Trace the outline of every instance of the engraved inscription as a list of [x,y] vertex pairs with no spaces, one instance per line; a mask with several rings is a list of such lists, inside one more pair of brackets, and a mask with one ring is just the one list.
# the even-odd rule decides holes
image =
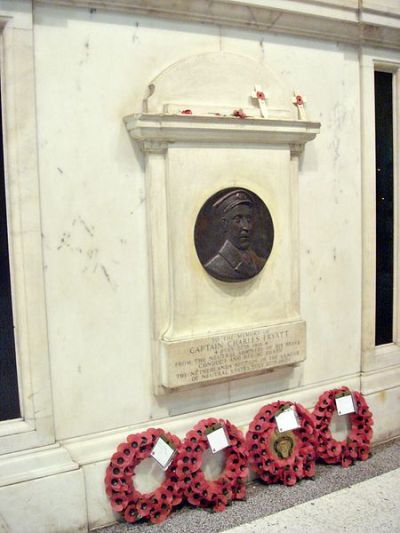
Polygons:
[[166,349],[165,354],[167,358],[166,373],[163,377],[163,385],[171,388],[210,381],[223,380],[229,377],[259,373],[266,369],[298,362],[305,359],[305,322],[296,322],[282,325],[226,334],[188,341],[162,342]]

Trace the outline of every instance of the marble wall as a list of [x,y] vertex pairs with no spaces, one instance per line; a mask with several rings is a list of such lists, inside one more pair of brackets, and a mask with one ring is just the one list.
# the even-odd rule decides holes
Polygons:
[[[321,42],[317,48],[307,39],[269,35],[191,24],[183,27],[176,22],[58,8],[40,7],[35,12],[35,37],[38,125],[44,253],[54,405],[57,437],[63,439],[167,416],[175,400],[163,400],[165,407],[152,396],[149,356],[150,325],[147,268],[143,158],[131,145],[121,120],[124,116],[140,110],[149,81],[170,64],[193,54],[222,50],[243,54],[277,71],[288,86],[307,96],[307,114],[322,124],[321,135],[307,146],[300,167],[299,185],[301,286],[301,308],[308,325],[308,361],[296,385],[306,385],[326,379],[339,379],[359,369],[360,339],[361,174],[359,152],[359,81],[358,50],[352,46]],[[187,405],[188,411],[242,398],[240,382],[210,387],[208,404]],[[277,391],[275,378],[251,378],[252,396]],[[80,404],[80,416],[76,418],[73,406]],[[181,392],[176,403],[188,403]],[[93,413],[92,402],[98,407]]]

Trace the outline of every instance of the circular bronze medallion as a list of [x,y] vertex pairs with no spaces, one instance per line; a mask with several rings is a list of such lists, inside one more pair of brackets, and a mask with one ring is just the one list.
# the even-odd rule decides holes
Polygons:
[[273,452],[281,459],[288,459],[292,454],[294,449],[295,443],[295,436],[291,431],[282,433],[275,431],[271,437],[271,448]]
[[196,221],[194,233],[195,245],[200,262],[208,273],[216,279],[229,282],[237,282],[252,278],[262,270],[271,252],[274,238],[274,229],[270,212],[264,203],[255,193],[243,188],[226,188],[212,195],[204,204],[200,210]]

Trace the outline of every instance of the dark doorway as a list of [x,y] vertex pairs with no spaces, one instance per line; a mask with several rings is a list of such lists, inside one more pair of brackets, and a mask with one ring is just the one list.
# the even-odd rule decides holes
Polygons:
[[6,205],[4,161],[3,152],[3,138],[1,104],[0,107],[0,136],[1,140],[0,159],[0,274],[0,420],[6,420],[20,417],[20,411],[15,347],[11,292],[8,239]]
[[394,271],[394,190],[393,167],[393,73],[375,71],[375,128],[376,150],[376,301],[375,344],[380,345],[393,342],[393,293]]

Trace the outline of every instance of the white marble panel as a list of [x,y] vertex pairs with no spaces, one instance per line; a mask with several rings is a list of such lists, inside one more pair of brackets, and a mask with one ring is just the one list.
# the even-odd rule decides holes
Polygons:
[[67,532],[82,533],[87,531],[86,501],[83,475],[82,470],[51,476],[0,488],[0,530],[7,532],[30,533],[47,533],[51,532],[58,533]]
[[[173,274],[173,314],[169,329],[163,336],[167,339],[182,338],[196,334],[236,329],[269,323],[278,323],[297,316],[293,301],[296,288],[291,285],[291,259],[293,242],[286,234],[287,228],[291,227],[290,212],[290,189],[289,174],[290,153],[288,149],[277,147],[259,147],[221,146],[217,148],[205,145],[196,147],[183,145],[170,147],[168,155],[168,186],[169,208],[175,215],[170,218],[171,254],[171,263],[174,267]],[[210,196],[221,189],[237,186],[251,190],[261,198],[269,209],[274,225],[274,242],[271,254],[261,273],[245,284],[226,284],[217,282],[206,273],[197,256],[193,242],[193,230],[199,210]],[[181,186],[190,175],[190,188]]]
[[218,49],[217,30],[191,24],[186,32],[178,31],[180,24],[128,16],[42,6],[35,11],[36,74],[42,208],[50,348],[57,437],[61,438],[113,428],[149,418],[152,400],[151,385],[150,342],[146,238],[142,157],[134,152],[121,118],[140,106],[148,82],[165,66],[191,53]]
[[373,414],[374,422],[373,430],[374,432],[374,440],[375,442],[388,440],[400,434],[400,387],[398,386],[389,389],[385,389],[382,385],[382,390],[375,393],[366,395],[366,399]]

